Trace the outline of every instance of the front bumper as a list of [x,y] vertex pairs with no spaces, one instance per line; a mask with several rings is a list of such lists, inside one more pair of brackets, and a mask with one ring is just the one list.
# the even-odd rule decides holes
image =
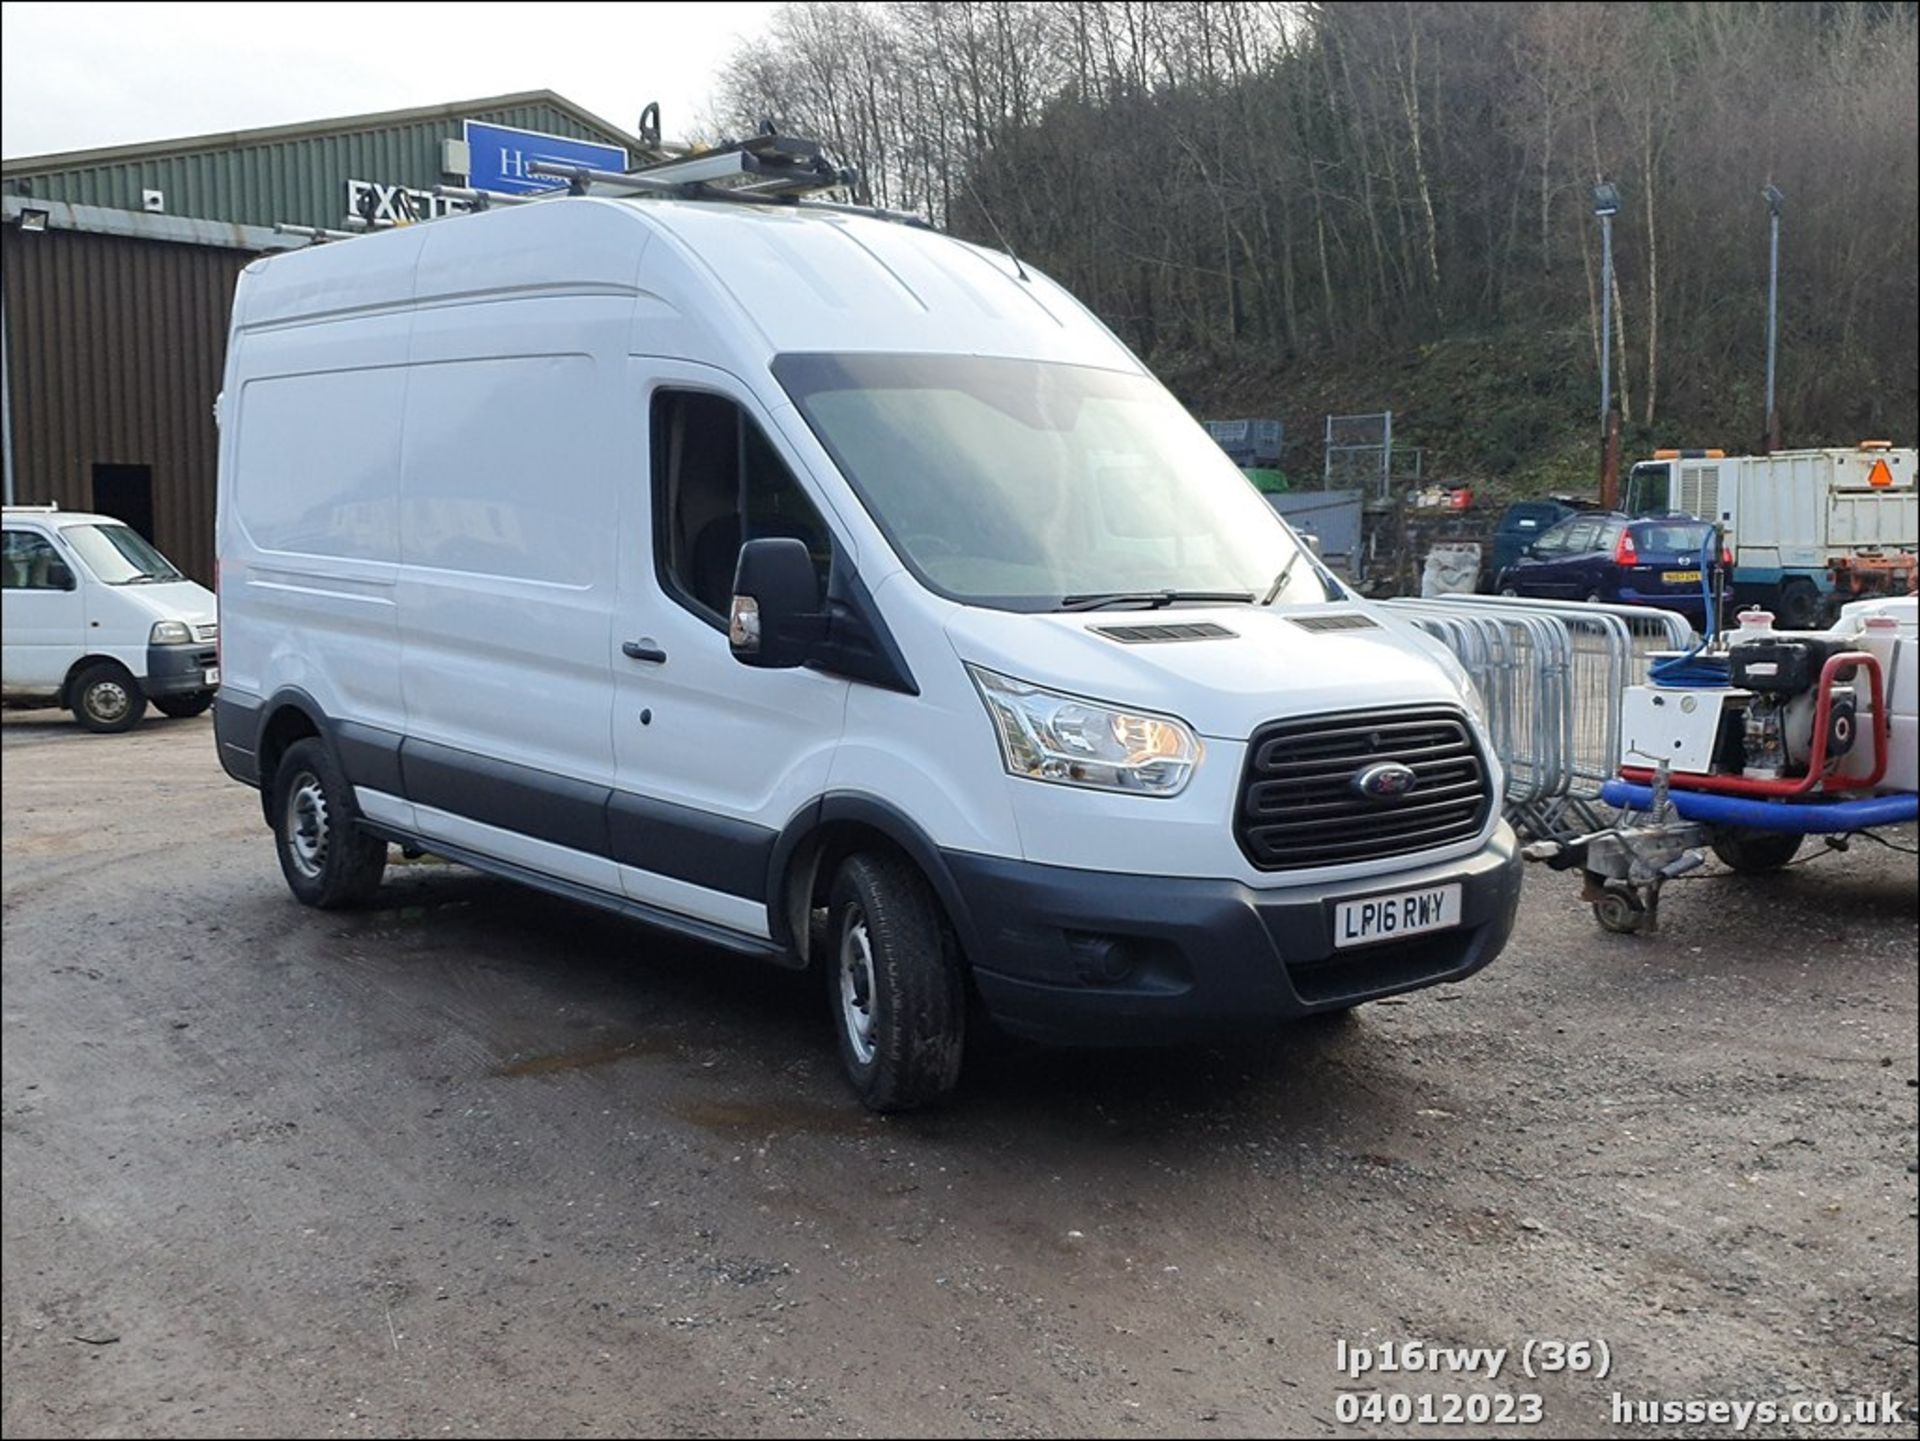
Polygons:
[[218,670],[218,652],[216,647],[197,644],[148,645],[146,656],[146,676],[142,687],[148,696],[170,696],[203,692],[214,688],[205,683],[206,672]]
[[[1488,843],[1473,856],[1333,885],[1257,889],[1235,881],[1118,875],[949,852],[943,856],[963,901],[974,978],[988,1011],[1015,1035],[1053,1043],[1131,1045],[1190,1040],[1325,1011],[1472,975],[1496,957],[1511,932],[1521,884],[1522,859],[1512,829],[1502,823]],[[1463,884],[1461,925],[1407,940],[1336,951],[1332,936],[1334,902],[1451,882]]]

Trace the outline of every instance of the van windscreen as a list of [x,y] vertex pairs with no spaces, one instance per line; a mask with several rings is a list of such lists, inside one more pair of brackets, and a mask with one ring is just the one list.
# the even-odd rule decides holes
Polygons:
[[176,568],[136,531],[125,525],[80,524],[62,527],[62,536],[101,582],[112,585],[171,582],[185,578]]
[[1048,362],[952,355],[788,354],[775,359],[773,373],[903,561],[931,588],[950,599],[1012,610],[1044,610],[1111,597],[1121,603],[1160,595],[1260,600],[1279,583],[1277,602],[1314,603],[1330,597],[1313,564],[1287,565],[1300,548],[1269,504],[1173,398],[1147,375]]

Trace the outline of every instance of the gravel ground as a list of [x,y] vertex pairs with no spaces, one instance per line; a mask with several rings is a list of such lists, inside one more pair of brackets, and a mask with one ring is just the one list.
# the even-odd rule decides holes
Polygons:
[[[23,1435],[711,1434],[798,1435],[1357,1434],[1339,1418],[1356,1392],[1539,1394],[1544,1436],[1605,1430],[1610,1398],[1783,1400],[1893,1393],[1909,1419],[1894,1428],[1756,1426],[1756,1434],[1912,1434],[1916,1391],[1916,876],[1913,858],[1861,843],[1760,884],[1719,871],[1671,887],[1658,939],[1602,935],[1565,875],[1532,874],[1511,949],[1483,976],[1235,1049],[1085,1054],[1017,1049],[973,1061],[959,1102],[936,1116],[873,1118],[842,1089],[819,981],[745,963],[437,862],[394,867],[378,911],[322,915],[291,901],[251,793],[220,775],[204,718],[95,739],[49,713],[4,722],[4,1433]],[[1392,1341],[1514,1348],[1500,1378],[1341,1376],[1335,1348]],[[1519,1348],[1537,1338],[1604,1340],[1612,1374],[1525,1379]]]

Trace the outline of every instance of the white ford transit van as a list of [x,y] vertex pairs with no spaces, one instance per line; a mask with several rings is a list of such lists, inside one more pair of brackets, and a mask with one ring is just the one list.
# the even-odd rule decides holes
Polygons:
[[61,511],[52,506],[7,506],[3,511],[4,549],[0,556],[0,607],[4,612],[2,670],[4,702],[11,707],[68,707],[82,726],[96,732],[122,732],[139,722],[149,701],[166,716],[181,718],[205,713],[219,681],[214,595],[178,572],[139,532],[111,516]]
[[1512,926],[1520,866],[1471,683],[1439,646],[1347,593],[1128,350],[1064,290],[997,253],[875,216],[711,200],[575,198],[498,209],[254,261],[239,280],[222,402],[218,533],[225,660],[215,728],[225,769],[258,788],[293,893],[320,907],[359,902],[378,884],[389,842],[415,846],[777,964],[819,966],[851,1082],[876,1109],[927,1104],[954,1086],[971,1002],[1015,1034],[1059,1042],[1152,1043],[1317,1012],[1468,975],[1494,958]]

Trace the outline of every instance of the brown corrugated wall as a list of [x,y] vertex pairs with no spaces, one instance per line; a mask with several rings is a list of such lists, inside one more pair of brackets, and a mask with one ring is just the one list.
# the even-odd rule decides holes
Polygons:
[[235,280],[251,253],[66,231],[23,233],[10,226],[0,232],[16,501],[91,510],[93,465],[103,463],[151,466],[156,542],[169,559],[203,584],[212,585],[217,435],[212,409],[220,384]]

